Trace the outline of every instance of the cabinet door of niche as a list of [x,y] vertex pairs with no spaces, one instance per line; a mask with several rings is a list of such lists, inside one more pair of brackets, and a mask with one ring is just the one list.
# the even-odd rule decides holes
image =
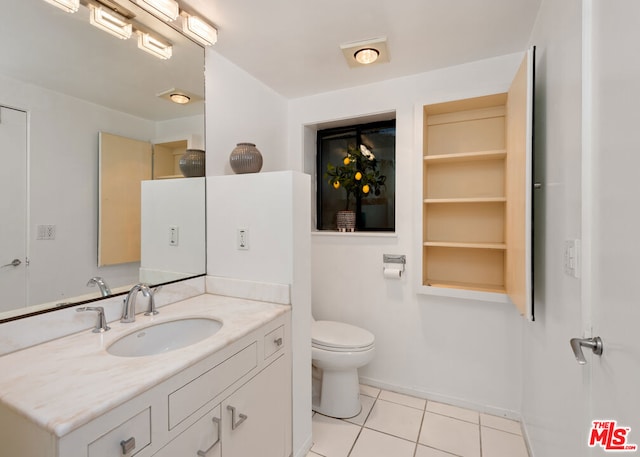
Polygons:
[[436,291],[466,290],[460,296],[483,299],[480,293],[506,294],[522,314],[533,320],[531,271],[532,265],[531,248],[533,48],[525,57],[508,92],[424,106],[423,225],[423,266],[422,283],[428,293],[445,293]]

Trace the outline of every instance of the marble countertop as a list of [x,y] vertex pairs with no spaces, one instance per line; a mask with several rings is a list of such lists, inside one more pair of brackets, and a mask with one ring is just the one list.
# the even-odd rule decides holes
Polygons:
[[[87,330],[0,357],[0,402],[59,437],[63,436],[82,425],[142,393],[290,310],[289,306],[223,296],[205,294],[162,307],[156,316],[136,315],[136,322],[124,324],[118,321],[109,323],[111,330],[98,335]],[[141,357],[117,357],[107,353],[105,349],[119,337],[153,324],[189,317],[209,317],[220,321],[224,324],[216,334],[188,347],[165,353]]]

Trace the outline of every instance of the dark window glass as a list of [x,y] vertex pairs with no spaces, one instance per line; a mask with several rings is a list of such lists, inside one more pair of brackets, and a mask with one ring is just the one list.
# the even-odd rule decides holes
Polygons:
[[336,217],[338,211],[345,210],[356,211],[356,229],[360,231],[395,231],[395,120],[387,121],[318,131],[317,138],[318,151],[317,194],[317,229],[322,230],[337,230]]

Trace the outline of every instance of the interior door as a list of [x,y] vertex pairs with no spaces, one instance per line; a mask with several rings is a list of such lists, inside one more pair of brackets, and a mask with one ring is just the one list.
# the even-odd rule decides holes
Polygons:
[[593,103],[591,132],[592,156],[592,204],[590,256],[591,280],[590,289],[592,335],[602,337],[603,353],[599,358],[589,354],[591,361],[591,387],[590,396],[591,410],[584,436],[594,455],[605,455],[609,450],[626,455],[637,455],[640,444],[640,396],[637,391],[640,380],[640,289],[638,285],[640,277],[640,137],[638,133],[640,114],[636,105],[640,98],[640,62],[637,58],[640,33],[638,22],[640,15],[640,3],[635,0],[610,0],[605,2],[593,2],[591,11],[592,43],[592,67],[586,70],[592,75],[591,99]]
[[23,307],[27,305],[26,288],[26,233],[27,225],[26,221],[27,213],[27,113],[16,109],[0,106],[0,152],[2,164],[0,170],[0,312],[19,307]]

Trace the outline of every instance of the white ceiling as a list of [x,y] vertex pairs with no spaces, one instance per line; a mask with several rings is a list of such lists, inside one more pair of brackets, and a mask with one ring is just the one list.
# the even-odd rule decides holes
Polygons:
[[[186,0],[181,2],[208,18],[219,29],[219,39],[213,49],[288,99],[394,78],[526,50],[541,0],[273,0]],[[391,62],[352,69],[348,67],[340,49],[340,44],[386,36]]]

